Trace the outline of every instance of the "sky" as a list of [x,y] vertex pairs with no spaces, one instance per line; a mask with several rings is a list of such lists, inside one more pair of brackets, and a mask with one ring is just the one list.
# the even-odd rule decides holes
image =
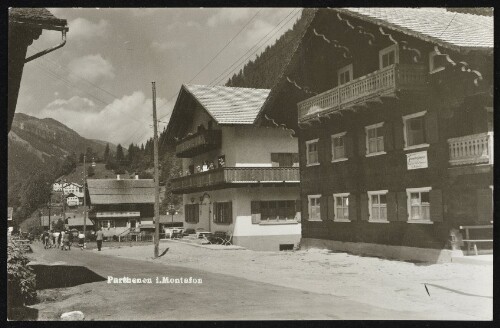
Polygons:
[[[152,81],[156,82],[156,97],[160,132],[166,127],[179,90],[183,83],[222,85],[235,73],[289,29],[300,16],[301,10],[297,8],[172,8],[119,9],[101,8],[48,8],[56,17],[68,20],[69,29],[66,46],[25,64],[16,111],[40,118],[51,117],[63,123],[86,138],[98,139],[125,146],[131,143],[140,144],[153,136],[152,101]],[[44,30],[40,38],[28,48],[28,56],[57,44],[61,42],[61,32]]]

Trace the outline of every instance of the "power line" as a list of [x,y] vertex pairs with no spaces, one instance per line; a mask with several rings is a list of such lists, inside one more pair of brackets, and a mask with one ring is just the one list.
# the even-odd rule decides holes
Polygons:
[[259,9],[255,15],[237,32],[237,34],[230,39],[223,48],[221,48],[217,54],[213,57],[211,59],[188,83],[190,83],[202,72],[218,57],[220,53],[226,49],[231,43],[253,20],[262,10],[263,9]]
[[[298,9],[293,16],[288,19],[280,28],[279,26],[293,13],[293,9],[284,19],[280,21],[276,27],[267,34],[260,40],[251,48],[237,60],[228,68],[220,74],[220,75],[210,82],[211,85],[216,85],[220,83],[228,77],[229,75],[234,74],[235,68],[244,62],[245,62],[250,58],[271,39],[293,19],[300,11],[300,9]],[[258,44],[265,39],[267,39],[259,46]],[[255,48],[255,50],[251,50]],[[274,33],[271,35],[269,34]]]

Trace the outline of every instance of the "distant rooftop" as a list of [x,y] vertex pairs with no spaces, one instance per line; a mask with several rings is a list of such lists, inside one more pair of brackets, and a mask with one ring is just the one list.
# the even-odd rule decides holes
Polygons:
[[153,179],[88,179],[87,181],[90,199],[91,204],[104,204],[149,203],[154,204],[155,187]]

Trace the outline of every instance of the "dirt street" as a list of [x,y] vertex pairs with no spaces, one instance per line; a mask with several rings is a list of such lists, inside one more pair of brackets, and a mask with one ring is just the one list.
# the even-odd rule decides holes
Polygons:
[[202,278],[203,284],[109,284],[105,281],[89,283],[67,288],[41,290],[40,295],[48,300],[38,305],[40,319],[55,319],[63,312],[77,310],[84,312],[88,320],[145,320],[264,319],[410,319],[487,320],[492,318],[492,266],[453,264],[424,265],[320,251],[276,252],[257,252],[246,250],[212,250],[174,242],[162,242],[160,249],[170,248],[161,259],[152,259],[152,246],[129,246],[106,248],[101,252],[93,250],[64,252],[56,250],[35,249],[34,257],[42,262],[84,266],[105,278],[109,275],[119,277],[185,277]]

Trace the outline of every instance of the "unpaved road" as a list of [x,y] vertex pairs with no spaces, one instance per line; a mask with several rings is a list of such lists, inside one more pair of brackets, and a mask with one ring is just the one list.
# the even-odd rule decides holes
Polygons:
[[[39,292],[43,298],[55,300],[34,305],[39,311],[39,320],[57,320],[61,313],[76,310],[83,311],[87,320],[227,320],[250,319],[274,320],[279,319],[403,319],[424,320],[443,319],[443,313],[413,310],[404,311],[389,309],[351,300],[344,295],[327,294],[281,286],[250,279],[167,264],[159,260],[147,261],[106,255],[105,252],[72,250],[67,252],[56,250],[45,250],[36,245],[32,257],[40,262],[85,267],[105,278],[110,277],[150,278],[155,281],[156,277],[185,278],[203,279],[201,284],[111,284],[105,281],[82,284],[75,287],[46,290]],[[477,318],[458,313],[454,316],[454,320],[477,320]],[[218,251],[214,251],[213,256],[217,256]],[[168,244],[162,243],[161,249]]]

